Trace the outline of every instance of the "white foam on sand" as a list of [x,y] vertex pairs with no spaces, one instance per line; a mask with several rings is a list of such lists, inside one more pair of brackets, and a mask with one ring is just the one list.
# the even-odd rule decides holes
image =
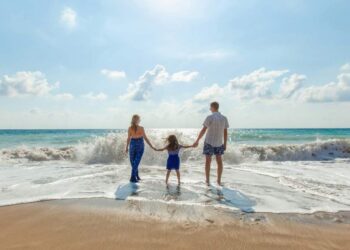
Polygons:
[[[337,211],[350,209],[350,178],[349,162],[343,160],[330,163],[318,162],[286,162],[282,163],[270,162],[240,165],[226,165],[223,177],[224,187],[206,186],[204,182],[203,165],[199,163],[195,165],[183,164],[182,169],[182,185],[178,190],[175,186],[175,176],[171,176],[172,185],[168,189],[164,183],[165,170],[163,166],[141,166],[142,183],[138,184],[130,184],[127,180],[130,170],[129,165],[82,164],[58,161],[28,163],[15,165],[1,166],[0,185],[0,205],[5,205],[52,199],[83,198],[101,197],[113,199],[155,201],[169,203],[187,204],[193,206],[208,206],[221,207],[248,212],[291,212],[310,213],[316,211]],[[215,180],[215,164],[212,179]]]

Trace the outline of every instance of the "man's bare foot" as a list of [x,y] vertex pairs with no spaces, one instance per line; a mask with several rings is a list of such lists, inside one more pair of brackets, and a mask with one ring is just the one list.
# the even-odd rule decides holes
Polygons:
[[217,181],[217,183],[219,186],[223,186],[224,185],[220,182],[222,181]]
[[208,181],[206,181],[206,185],[209,186],[210,186],[210,182]]

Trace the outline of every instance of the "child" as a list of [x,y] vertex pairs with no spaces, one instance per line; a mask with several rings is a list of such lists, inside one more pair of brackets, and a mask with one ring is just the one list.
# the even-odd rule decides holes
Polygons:
[[179,152],[181,148],[189,148],[194,147],[193,145],[189,146],[180,145],[175,135],[170,135],[166,140],[168,145],[163,148],[159,149],[156,149],[156,151],[162,151],[166,150],[168,151],[167,168],[166,179],[165,181],[168,185],[168,181],[171,170],[175,170],[177,175],[178,183],[179,186],[180,184],[180,174],[179,170],[180,164]]

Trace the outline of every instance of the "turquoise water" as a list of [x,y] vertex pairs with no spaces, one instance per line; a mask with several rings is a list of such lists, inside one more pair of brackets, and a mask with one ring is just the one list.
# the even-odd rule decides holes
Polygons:
[[87,142],[92,138],[98,136],[104,136],[110,133],[117,132],[121,132],[124,130],[98,129],[79,129],[65,130],[61,129],[53,130],[48,130],[44,129],[42,130],[0,130],[0,148],[10,148],[20,146],[57,146],[57,147],[74,145],[80,142]]
[[[350,139],[350,129],[346,128],[347,129],[229,129],[229,139],[230,143],[258,145],[271,144],[297,144],[310,142],[314,142],[319,140],[340,139]],[[110,133],[120,133],[126,131],[119,129],[76,129],[72,130],[0,130],[0,148],[11,148],[21,146],[56,146],[58,147],[74,145],[80,142],[86,142],[97,136],[104,136]]]
[[296,143],[303,143],[314,142],[318,140],[343,139],[350,139],[350,128],[340,128],[338,129],[234,129],[230,131],[230,137],[231,141],[235,142],[251,144],[261,144],[282,143],[280,144],[289,143],[289,144]]

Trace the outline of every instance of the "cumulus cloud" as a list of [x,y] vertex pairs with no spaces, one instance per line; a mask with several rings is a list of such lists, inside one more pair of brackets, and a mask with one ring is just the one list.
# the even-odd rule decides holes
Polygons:
[[139,78],[137,81],[129,85],[127,92],[123,97],[122,95],[122,99],[126,99],[137,101],[143,101],[149,99],[152,87],[152,85],[161,83],[160,82],[162,78],[163,80],[164,71],[165,71],[164,67],[160,65],[156,65],[154,69],[147,71],[141,76]]
[[70,29],[74,29],[77,25],[77,15],[76,11],[69,7],[67,7],[62,10],[60,18],[61,23],[62,23],[67,27]]
[[193,71],[194,72],[188,71],[179,71],[181,72],[177,72],[173,74],[172,73],[171,79],[172,81],[177,82],[190,82],[194,80],[199,74],[199,72]]
[[0,83],[0,95],[12,97],[27,95],[30,96],[41,96],[48,95],[52,89],[57,88],[59,84],[58,82],[54,84],[49,84],[44,74],[39,71],[32,72],[28,71],[22,71],[18,72],[12,76],[4,75]]
[[161,85],[166,83],[169,79],[169,74],[166,70],[164,66],[160,65],[156,65],[154,69],[149,71],[146,71],[143,76],[140,77],[140,79],[149,79],[150,81],[150,83],[154,83],[156,85]]
[[224,89],[218,85],[216,84],[211,85],[213,86],[206,87],[204,88],[198,93],[193,97],[193,100],[198,102],[209,101],[214,100],[214,99],[219,97],[224,93]]
[[294,74],[290,76],[283,79],[280,88],[279,97],[282,98],[289,98],[293,96],[303,85],[304,81],[306,80],[306,76],[304,75]]
[[84,98],[95,101],[102,101],[107,99],[107,95],[101,92],[97,94],[92,93],[94,92],[90,92],[82,96],[84,97]]
[[123,71],[112,70],[106,69],[102,69],[101,72],[101,74],[112,80],[118,80],[126,77],[126,73]]
[[233,79],[229,81],[228,85],[229,89],[233,92],[235,96],[241,99],[264,98],[271,96],[272,92],[271,91],[271,86],[276,80],[276,79],[280,77],[288,72],[288,70],[273,70],[269,71],[264,68],[259,69],[254,71],[249,74],[244,75]]
[[125,100],[144,101],[150,99],[152,89],[157,85],[161,85],[172,82],[188,82],[193,80],[198,74],[198,72],[183,71],[177,72],[171,75],[167,71],[164,66],[160,65],[156,65],[152,70],[148,70],[141,76],[140,76],[138,80],[133,83],[129,84],[129,86],[126,94],[120,97]]
[[350,63],[347,63],[343,65],[340,70],[343,72],[350,72]]
[[350,73],[342,73],[338,75],[336,82],[332,82],[324,85],[318,86],[312,86],[302,89],[299,94],[298,99],[304,102],[339,102],[350,101]]

